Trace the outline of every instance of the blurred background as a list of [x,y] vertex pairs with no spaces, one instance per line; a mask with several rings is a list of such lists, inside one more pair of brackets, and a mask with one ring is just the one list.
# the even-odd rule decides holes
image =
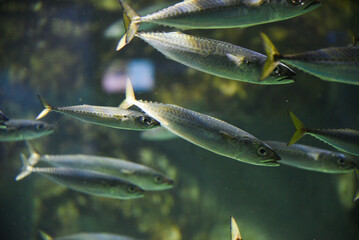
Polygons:
[[[55,134],[31,141],[41,154],[92,154],[120,158],[144,164],[164,172],[176,181],[173,189],[147,194],[144,198],[127,201],[90,196],[67,189],[35,174],[19,182],[14,180],[21,166],[19,154],[28,152],[23,142],[0,142],[0,239],[39,239],[38,230],[43,230],[54,237],[81,232],[109,232],[152,240],[229,240],[230,215],[235,217],[245,240],[359,239],[359,204],[352,201],[358,186],[354,173],[333,175],[302,170],[284,166],[273,168],[250,165],[217,155],[180,139],[164,141],[150,141],[142,138],[140,132],[112,129],[84,123],[57,113],[50,113],[44,120],[57,126]],[[296,82],[288,85],[267,86],[253,85],[217,77],[194,70],[168,59],[144,42],[137,38],[119,52],[114,51],[123,32],[121,8],[116,0],[92,0],[4,1],[0,2],[0,109],[10,118],[34,119],[42,109],[36,95],[40,92],[53,106],[63,106],[85,104],[109,106],[118,106],[124,98],[125,80],[129,75],[134,83],[137,98],[173,104],[217,117],[246,131],[263,140],[288,141],[295,130],[288,115],[290,109],[310,128],[348,128],[359,129],[359,86],[327,82],[297,70]],[[284,21],[246,28],[184,31],[190,34],[225,41],[263,53],[260,32],[266,32],[281,53],[294,53],[334,46],[346,46],[352,43],[347,30],[359,35],[359,4],[357,0],[325,0],[323,6],[305,15]],[[172,4],[176,1],[148,0],[128,0],[131,6],[140,13]],[[313,138],[306,137],[299,143],[332,149]],[[144,26],[144,30],[169,31],[173,29],[156,26]]]

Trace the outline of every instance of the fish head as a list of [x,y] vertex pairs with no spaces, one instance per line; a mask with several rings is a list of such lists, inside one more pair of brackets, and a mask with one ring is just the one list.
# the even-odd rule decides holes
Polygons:
[[160,125],[160,123],[158,121],[151,117],[147,115],[140,115],[142,116],[137,116],[135,119],[136,124],[137,124],[143,128],[144,129],[150,129],[161,126]]
[[357,164],[348,156],[344,154],[335,152],[331,152],[330,154],[322,153],[319,154],[318,159],[319,159],[325,163],[326,167],[330,169],[346,171],[347,170],[351,170],[357,167]]
[[269,76],[264,79],[259,83],[264,84],[287,84],[295,82],[294,78],[292,77],[296,75],[295,72],[293,70],[284,64],[281,63],[277,65],[277,66]]
[[54,125],[42,121],[32,120],[16,120],[18,121],[13,120],[14,124],[11,124],[16,128],[18,132],[21,132],[22,136],[26,139],[31,139],[40,137],[51,134],[55,131],[55,129]]
[[157,190],[163,190],[168,189],[173,187],[173,185],[174,181],[171,179],[163,175],[163,174],[158,173],[152,176],[152,182],[156,187]]
[[322,0],[278,0],[280,1],[275,1],[273,2],[277,2],[277,6],[275,8],[277,12],[278,16],[280,16],[284,18],[288,17],[292,17],[304,14],[313,10],[321,6],[322,2]]
[[126,193],[129,197],[130,198],[139,198],[144,196],[144,190],[138,186],[134,184],[130,183],[129,182],[126,186],[126,190],[125,188]]
[[50,134],[54,132],[55,130],[55,129],[54,125],[41,121],[36,121],[33,126],[33,130],[38,134],[36,135],[42,136]]
[[251,137],[245,137],[240,140],[239,145],[239,149],[243,150],[237,155],[237,159],[251,164],[263,166],[279,166],[279,165],[278,161],[281,159],[277,153],[266,144],[258,139]]

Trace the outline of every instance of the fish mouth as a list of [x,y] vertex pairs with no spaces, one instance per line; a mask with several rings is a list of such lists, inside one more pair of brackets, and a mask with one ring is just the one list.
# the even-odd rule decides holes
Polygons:
[[281,159],[275,160],[271,159],[269,160],[263,160],[261,161],[261,165],[268,166],[274,166],[272,167],[280,166],[280,165],[277,161]]
[[[322,3],[322,1],[320,0],[315,0],[310,3],[305,7],[304,6],[304,10],[307,10],[309,8],[313,9],[317,7],[319,7]],[[314,5],[314,8],[313,7]]]

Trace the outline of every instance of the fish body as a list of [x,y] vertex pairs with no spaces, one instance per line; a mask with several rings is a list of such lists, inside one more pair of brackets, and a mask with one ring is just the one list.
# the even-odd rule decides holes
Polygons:
[[45,109],[38,115],[37,119],[40,119],[47,115],[51,111],[58,112],[77,119],[82,121],[89,122],[95,124],[112,128],[132,130],[145,130],[154,128],[159,126],[158,122],[147,115],[138,111],[123,109],[116,107],[110,107],[87,105],[68,106],[62,107],[54,107],[47,103],[47,102],[43,97],[39,96],[39,98]]
[[119,159],[99,156],[77,154],[75,155],[40,155],[37,153],[33,152],[29,158],[29,162],[32,166],[40,162],[46,163],[56,167],[60,167],[84,169],[118,177],[122,179],[137,185],[143,189],[152,191],[172,188],[174,182],[163,174],[153,169],[143,165]]
[[134,94],[130,80],[128,78],[126,92],[126,98],[121,107],[127,108],[133,105],[138,107],[161,123],[161,125],[171,132],[196,145],[220,155],[235,159],[244,162],[256,165],[271,166],[279,166],[277,162],[280,158],[271,148],[252,135],[236,127],[216,118],[193,111],[174,105],[135,100]]
[[135,240],[135,239],[130,237],[117,235],[116,234],[106,233],[81,233],[73,234],[65,236],[57,237],[54,238],[45,233],[41,231],[40,230],[40,234],[43,240]]
[[356,168],[356,163],[352,159],[352,157],[345,154],[304,145],[296,144],[289,146],[284,142],[270,141],[265,141],[272,149],[278,153],[281,158],[281,164],[291,166],[302,169],[326,173],[344,173],[352,171]]
[[167,128],[161,127],[160,127],[147,131],[145,131],[141,133],[141,138],[146,140],[153,141],[162,141],[171,140],[179,137],[166,129]]
[[0,141],[6,141],[6,142],[27,140],[39,138],[53,133],[55,129],[53,125],[47,123],[42,121],[31,120],[21,119],[11,119],[1,123],[0,130]]
[[276,63],[282,62],[306,72],[324,80],[349,84],[359,85],[359,46],[333,47],[293,54],[281,55],[267,37],[264,37],[265,44],[267,51],[269,62],[265,65],[269,67],[268,72],[269,72],[276,67]]
[[291,77],[295,74],[292,70],[283,64],[278,65],[278,68],[271,73],[266,79],[260,82],[260,77],[262,69],[266,60],[266,56],[256,52],[228,43],[211,39],[198,37],[178,32],[139,32],[135,35],[140,38],[162,53],[168,58],[198,70],[204,72],[217,76],[229,79],[258,84],[285,84],[295,82]]
[[355,155],[359,156],[359,131],[352,129],[312,129],[306,128],[302,122],[290,111],[290,116],[296,128],[296,131],[291,139],[287,145],[291,145],[298,141],[302,137],[307,134],[312,136],[328,144],[341,151],[349,153]]
[[84,169],[62,167],[40,168],[31,166],[25,156],[21,155],[23,166],[20,173],[16,178],[17,181],[22,179],[32,173],[37,173],[45,176],[56,183],[63,185],[71,189],[84,193],[97,196],[121,199],[130,199],[142,197],[144,191],[136,185],[122,179],[118,177]]

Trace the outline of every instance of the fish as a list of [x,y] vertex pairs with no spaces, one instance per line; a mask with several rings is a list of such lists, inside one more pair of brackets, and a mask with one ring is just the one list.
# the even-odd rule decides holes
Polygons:
[[96,196],[120,199],[131,199],[143,197],[144,190],[136,185],[122,179],[118,177],[84,169],[61,167],[48,167],[40,168],[31,166],[25,155],[21,154],[22,166],[20,172],[14,180],[18,181],[26,177],[32,173],[38,173],[48,178],[54,182],[67,187],[76,191]]
[[144,16],[138,15],[135,10],[123,0],[118,0],[123,10],[123,16],[126,32],[119,42],[118,49],[122,47],[131,41],[142,23],[153,23],[173,27],[180,29],[211,29],[226,28],[245,27],[283,20],[301,15],[311,11],[321,6],[321,0],[277,0],[273,1],[265,0],[186,0],[169,7],[157,11],[151,14]]
[[231,240],[243,240],[243,239],[240,233],[239,228],[234,217],[232,215],[231,217]]
[[161,123],[163,127],[182,138],[198,146],[215,153],[224,156],[243,162],[256,165],[267,166],[279,166],[278,160],[281,158],[267,145],[252,135],[230,124],[216,118],[177,106],[176,105],[136,100],[130,79],[127,79],[126,92],[126,98],[119,106],[126,109],[134,105]]
[[281,156],[281,164],[307,170],[325,173],[345,173],[354,171],[359,165],[359,164],[353,157],[346,154],[341,153],[318,148],[299,144],[294,144],[288,147],[285,142],[271,141],[265,141],[269,146]]
[[295,143],[305,135],[310,135],[332,146],[340,151],[359,156],[359,131],[357,130],[345,128],[346,129],[312,129],[306,128],[302,122],[296,117],[294,113],[290,112],[289,113],[296,130],[292,137],[288,143],[289,146]]
[[157,121],[145,114],[138,111],[122,109],[117,107],[109,107],[89,105],[82,105],[59,107],[55,107],[49,104],[42,96],[38,95],[39,99],[45,109],[37,116],[37,120],[42,118],[46,116],[49,112],[54,111],[74,118],[83,121],[107,127],[119,129],[134,130],[142,131],[158,127],[160,125]]
[[54,125],[41,121],[22,119],[10,119],[6,117],[2,112],[0,115],[0,142],[2,141],[6,142],[19,141],[34,139],[42,137],[54,133],[55,129]]
[[354,85],[359,85],[359,46],[332,47],[292,54],[282,55],[280,54],[271,41],[266,35],[261,33],[267,55],[266,63],[264,65],[261,78],[263,81],[274,70],[279,63],[284,63],[297,68],[305,72],[315,76],[323,80]]
[[296,74],[290,68],[283,64],[279,64],[277,68],[273,70],[271,74],[262,80],[260,78],[263,67],[266,60],[266,56],[251,50],[243,48],[239,46],[217,40],[194,36],[178,32],[139,32],[135,35],[149,44],[170,59],[200,71],[224,78],[255,84],[265,84],[269,85],[280,84],[287,84],[295,82],[292,77]]
[[67,236],[57,237],[54,238],[42,231],[38,231],[40,235],[43,240],[135,240],[135,239],[130,237],[117,235],[116,234],[108,233],[80,233],[68,235]]
[[28,160],[29,164],[33,166],[39,163],[45,163],[55,167],[59,167],[83,169],[117,177],[132,183],[147,191],[153,191],[164,190],[172,188],[174,181],[158,171],[146,166],[132,162],[115,158],[82,154],[64,155],[41,155],[33,149],[34,148],[27,142],[30,153],[30,156]]

